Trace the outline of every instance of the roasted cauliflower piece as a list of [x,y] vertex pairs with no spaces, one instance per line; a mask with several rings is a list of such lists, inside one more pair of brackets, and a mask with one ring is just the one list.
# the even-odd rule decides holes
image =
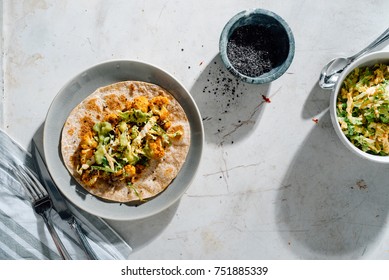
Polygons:
[[96,140],[94,138],[94,133],[93,135],[92,131],[88,131],[90,132],[85,133],[82,137],[80,144],[82,149],[91,149],[96,148],[98,144]]
[[144,96],[137,96],[139,97],[135,97],[132,102],[132,108],[140,110],[145,113],[149,112],[148,111],[149,105],[149,100]]
[[159,137],[154,141],[150,141],[149,145],[150,151],[150,155],[155,159],[159,159],[163,157],[165,153],[164,146],[163,148],[162,142],[160,137]]
[[157,96],[153,98],[152,98],[150,104],[151,102],[150,108],[153,113],[159,116],[160,120],[163,121],[167,120],[169,113],[166,107],[170,102],[168,98],[163,96]]

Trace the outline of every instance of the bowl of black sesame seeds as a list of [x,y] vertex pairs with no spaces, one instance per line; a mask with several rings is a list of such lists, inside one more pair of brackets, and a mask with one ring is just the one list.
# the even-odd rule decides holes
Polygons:
[[253,9],[240,12],[230,19],[223,29],[220,37],[219,44],[221,59],[228,70],[234,75],[243,81],[248,83],[261,84],[272,82],[284,74],[292,62],[295,50],[295,43],[293,34],[288,24],[278,15],[271,11],[260,9]]

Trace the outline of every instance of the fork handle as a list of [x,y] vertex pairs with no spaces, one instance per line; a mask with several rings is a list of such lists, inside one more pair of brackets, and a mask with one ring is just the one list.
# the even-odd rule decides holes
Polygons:
[[41,215],[46,225],[59,252],[63,260],[70,260],[72,259],[70,255],[59,237],[55,229],[50,220],[47,216],[46,213],[42,213],[42,215]]

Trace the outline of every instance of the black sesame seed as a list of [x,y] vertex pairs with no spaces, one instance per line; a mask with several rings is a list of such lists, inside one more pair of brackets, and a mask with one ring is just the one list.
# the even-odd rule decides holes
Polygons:
[[257,77],[271,70],[282,63],[286,58],[289,50],[289,46],[282,43],[287,41],[287,33],[277,28],[272,28],[262,25],[254,24],[250,25],[240,26],[234,30],[227,43],[227,55],[233,67],[243,74],[252,77]]

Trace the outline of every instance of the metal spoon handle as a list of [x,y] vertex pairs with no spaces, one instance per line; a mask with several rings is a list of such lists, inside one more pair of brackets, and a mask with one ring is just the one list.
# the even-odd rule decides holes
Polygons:
[[349,58],[352,61],[370,51],[378,46],[384,42],[388,39],[389,39],[389,28],[388,28],[378,37],[366,47],[356,54]]

